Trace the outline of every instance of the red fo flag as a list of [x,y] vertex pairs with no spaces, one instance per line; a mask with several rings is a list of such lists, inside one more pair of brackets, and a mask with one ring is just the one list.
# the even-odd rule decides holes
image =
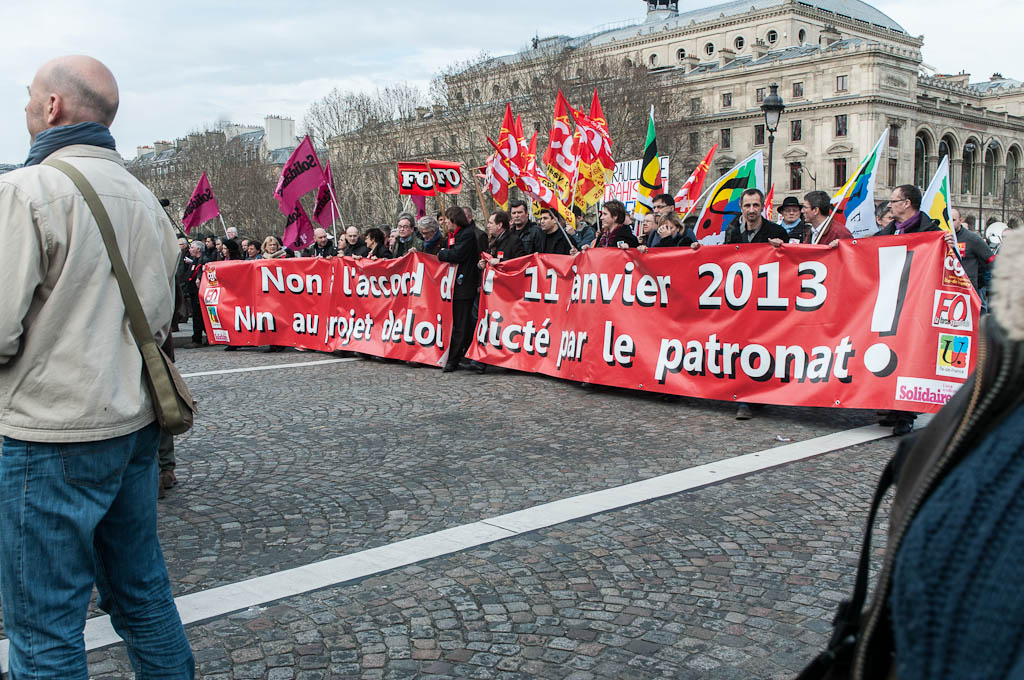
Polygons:
[[314,241],[314,227],[301,204],[297,200],[287,220],[284,234],[282,240],[284,247],[294,251],[302,250]]
[[338,216],[338,212],[332,199],[333,193],[333,179],[329,162],[325,165],[325,181],[319,187],[314,208],[313,219],[323,227],[328,228],[333,226]]
[[701,193],[706,176],[718,145],[715,144],[677,193],[674,198],[676,213],[685,214],[694,207]]
[[186,234],[194,227],[208,220],[212,219],[220,214],[219,206],[214,195],[205,171],[204,170],[186,207],[181,220]]
[[291,155],[282,170],[274,195],[282,212],[289,215],[301,196],[325,183],[326,178],[308,134]]
[[774,191],[775,186],[774,182],[765,197],[763,211],[763,218],[770,221],[772,220],[773,209]]

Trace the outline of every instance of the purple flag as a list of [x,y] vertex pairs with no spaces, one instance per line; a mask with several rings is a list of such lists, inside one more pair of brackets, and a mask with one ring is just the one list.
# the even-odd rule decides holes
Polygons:
[[333,184],[333,179],[329,162],[325,165],[325,182],[319,186],[314,208],[313,218],[319,225],[325,228],[333,227],[337,214],[332,198]]
[[295,251],[299,251],[305,248],[314,241],[314,228],[301,204],[296,202],[292,211],[288,216],[282,242],[285,248]]
[[291,155],[282,170],[274,195],[282,212],[286,214],[290,213],[300,197],[309,191],[315,189],[325,182],[325,176],[308,134]]
[[186,234],[189,234],[192,228],[219,215],[220,213],[219,207],[207,177],[204,171],[186,207],[181,220]]

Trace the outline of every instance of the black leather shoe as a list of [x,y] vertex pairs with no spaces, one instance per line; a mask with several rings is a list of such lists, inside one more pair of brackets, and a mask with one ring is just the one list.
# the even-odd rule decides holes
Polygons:
[[458,365],[453,363],[448,363],[444,366],[443,371],[444,373],[453,372],[458,369]]
[[902,436],[910,433],[913,428],[913,422],[905,420],[898,420],[893,427],[893,433],[897,436]]
[[477,373],[483,375],[486,371],[487,365],[480,363],[481,362],[471,361],[471,369]]

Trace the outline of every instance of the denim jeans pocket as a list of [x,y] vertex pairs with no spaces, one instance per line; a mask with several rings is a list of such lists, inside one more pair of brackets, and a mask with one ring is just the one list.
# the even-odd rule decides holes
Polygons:
[[119,478],[123,473],[130,460],[130,449],[118,439],[99,442],[81,443],[68,446],[61,446],[59,450],[65,479],[68,484],[100,488]]

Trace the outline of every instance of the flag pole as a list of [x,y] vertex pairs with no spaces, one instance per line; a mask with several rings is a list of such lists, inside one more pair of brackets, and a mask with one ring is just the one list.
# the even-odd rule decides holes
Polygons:
[[218,212],[218,217],[222,225],[223,231],[224,229],[225,238],[227,238],[227,230],[222,216]]
[[488,206],[484,199],[484,196],[480,187],[479,181],[473,168],[469,168],[469,172],[473,178],[474,184],[480,203],[480,207],[482,214],[486,213]]
[[[339,219],[344,231],[346,228],[345,222],[340,210],[340,206],[335,195],[333,188],[329,182],[327,186],[332,199],[333,208],[337,210],[337,215]],[[333,219],[333,212],[332,214],[332,221]]]

